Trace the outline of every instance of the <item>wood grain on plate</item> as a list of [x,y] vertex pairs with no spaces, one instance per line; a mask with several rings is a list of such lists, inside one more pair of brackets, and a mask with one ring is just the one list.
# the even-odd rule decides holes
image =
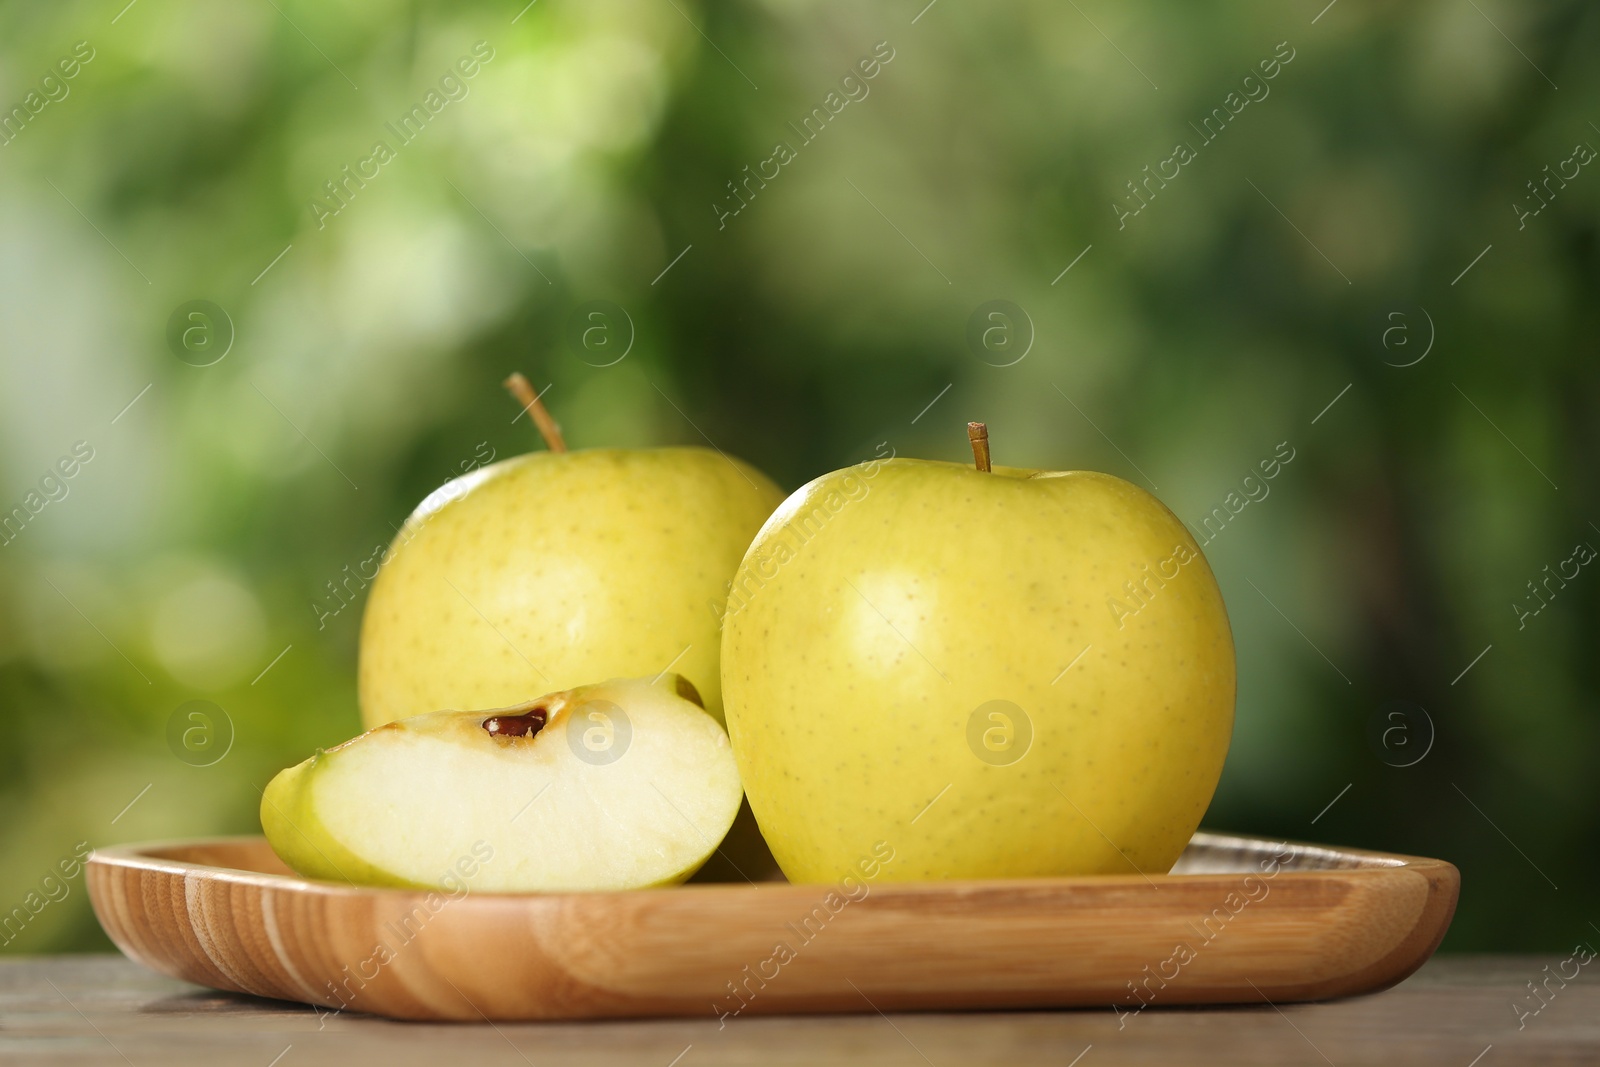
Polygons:
[[704,884],[620,893],[521,895],[375,889],[303,880],[287,870],[259,837],[102,848],[89,857],[87,880],[93,907],[108,935],[128,956],[166,974],[215,988],[409,1019],[493,1020],[1246,1002],[1322,999],[1382,989],[1413,973],[1436,949],[1455,910],[1458,870],[1441,860],[1199,833],[1171,874],[854,885]]

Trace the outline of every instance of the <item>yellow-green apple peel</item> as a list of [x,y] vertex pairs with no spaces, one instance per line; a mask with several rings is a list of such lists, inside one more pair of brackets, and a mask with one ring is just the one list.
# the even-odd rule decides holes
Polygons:
[[1195,830],[1215,790],[1230,739],[1235,701],[1235,653],[1223,599],[1208,564],[1182,523],[1153,496],[1128,482],[1100,473],[987,468],[987,435],[974,426],[976,466],[892,458],[832,472],[797,491],[768,519],[743,559],[724,616],[722,663],[726,721],[749,802],[778,863],[791,881],[822,882],[839,878],[880,840],[895,848],[896,862],[884,875],[897,880],[1168,871]]
[[359,640],[359,697],[367,728],[441,708],[505,706],[538,692],[568,688],[606,678],[653,675],[669,668],[693,682],[712,715],[721,720],[718,620],[709,606],[720,599],[751,538],[783,496],[768,478],[740,460],[703,448],[566,450],[554,423],[528,391],[528,406],[552,450],[522,455],[467,474],[426,498],[406,522],[371,588]]

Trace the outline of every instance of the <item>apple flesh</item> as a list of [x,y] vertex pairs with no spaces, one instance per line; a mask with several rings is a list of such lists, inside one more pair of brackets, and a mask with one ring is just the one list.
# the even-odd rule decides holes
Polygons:
[[510,705],[532,692],[559,690],[605,678],[647,676],[668,669],[686,676],[704,696],[706,709],[721,722],[718,610],[728,582],[755,533],[783,495],[759,470],[703,447],[644,450],[599,449],[522,455],[464,475],[426,498],[403,526],[369,591],[359,644],[359,699],[366,728],[447,707],[483,708]]
[[467,865],[475,870],[469,886],[478,891],[618,890],[681,882],[716,851],[740,807],[742,792],[726,733],[700,705],[692,686],[675,674],[660,679],[620,680],[573,689],[494,711],[440,711],[387,724],[279,773],[265,790],[261,807],[262,826],[273,849],[291,868],[309,877],[358,884],[443,887]]
[[727,725],[750,805],[779,865],[792,882],[838,880],[881,841],[895,849],[886,880],[1167,872],[1210,804],[1230,739],[1235,697],[1234,645],[1218,584],[1185,526],[1153,496],[1123,480],[1091,472],[1051,472],[890,458],[834,472],[798,490],[772,515],[751,546],[734,580],[724,624],[722,660]]

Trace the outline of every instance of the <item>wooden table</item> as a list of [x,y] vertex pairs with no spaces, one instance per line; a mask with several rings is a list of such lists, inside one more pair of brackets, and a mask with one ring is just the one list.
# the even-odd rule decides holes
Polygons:
[[720,1031],[715,1018],[567,1024],[442,1025],[393,1022],[348,1014],[323,1016],[305,1006],[216,993],[156,975],[116,955],[0,960],[0,1064],[243,1065],[258,1067],[455,1065],[643,1065],[647,1067],[703,1067],[707,1065],[849,1063],[943,1067],[971,1064],[1107,1067],[1114,1064],[1386,1064],[1497,1067],[1508,1064],[1600,1064],[1600,975],[1586,968],[1555,995],[1519,1029],[1513,1002],[1532,1004],[1526,982],[1541,980],[1566,954],[1543,957],[1442,957],[1390,992],[1332,1003],[1211,1009],[1152,1009],[1122,1021],[1110,1011],[737,1018]]

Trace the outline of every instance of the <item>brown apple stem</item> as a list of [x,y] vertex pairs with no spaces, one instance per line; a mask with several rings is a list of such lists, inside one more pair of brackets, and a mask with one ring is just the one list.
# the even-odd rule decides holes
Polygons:
[[991,472],[990,451],[987,426],[981,422],[968,422],[968,428],[969,440],[971,445],[977,470],[981,472]]
[[565,453],[567,449],[560,427],[545,407],[526,377],[519,372],[514,372],[503,383],[534,421],[549,450],[556,453]]

